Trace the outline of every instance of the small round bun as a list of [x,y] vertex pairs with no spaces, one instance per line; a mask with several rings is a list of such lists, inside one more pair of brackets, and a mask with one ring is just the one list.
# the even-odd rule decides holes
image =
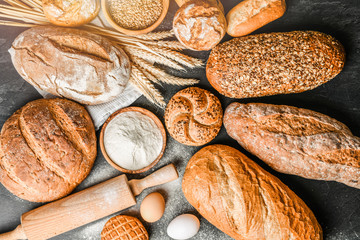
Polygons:
[[167,130],[174,139],[183,144],[193,146],[200,146],[209,142],[215,138],[221,129],[223,112],[219,99],[214,95],[208,91],[197,87],[190,87],[176,93],[171,99],[168,104],[165,111],[165,122]]
[[57,98],[55,99],[41,99],[30,102],[13,114],[4,124],[1,130],[0,141],[0,182],[13,194],[23,199],[34,202],[43,202],[54,201],[67,195],[75,189],[88,175],[93,165],[97,151],[95,130],[90,116],[84,107],[79,104],[69,100]]
[[130,216],[123,215],[119,215],[109,219],[106,223],[101,233],[101,240],[115,240],[113,239],[120,240],[148,240],[149,238],[148,234],[145,228],[141,222],[137,218]]
[[174,32],[178,40],[185,46],[190,49],[200,51],[209,50],[216,46],[219,43],[226,33],[227,24],[226,23],[226,19],[223,12],[223,7],[220,2],[213,0],[206,1],[196,0],[190,0],[180,7],[176,13],[173,22],[173,26]]
[[99,0],[43,0],[43,11],[47,19],[52,23],[59,26],[72,27],[79,26],[88,23],[94,19],[97,15],[100,9],[100,5]]

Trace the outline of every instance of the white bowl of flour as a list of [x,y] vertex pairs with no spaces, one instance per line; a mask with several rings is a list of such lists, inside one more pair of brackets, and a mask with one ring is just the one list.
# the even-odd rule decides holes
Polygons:
[[151,112],[143,108],[137,107],[130,107],[121,109],[110,116],[104,124],[100,134],[100,145],[102,153],[109,164],[120,171],[128,173],[138,173],[147,171],[155,165],[161,158],[165,149],[166,143],[166,135],[164,127],[160,120]]

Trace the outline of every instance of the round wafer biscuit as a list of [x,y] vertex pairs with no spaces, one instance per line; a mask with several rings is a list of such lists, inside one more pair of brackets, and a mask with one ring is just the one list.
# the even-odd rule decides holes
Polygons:
[[115,240],[113,239],[120,240],[148,240],[149,238],[148,234],[145,228],[141,222],[137,218],[129,216],[123,215],[119,215],[109,219],[106,223],[101,233],[101,240]]

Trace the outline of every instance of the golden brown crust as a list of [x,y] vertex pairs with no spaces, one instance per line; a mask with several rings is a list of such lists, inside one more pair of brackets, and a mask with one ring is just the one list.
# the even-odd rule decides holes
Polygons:
[[[0,171],[0,182],[11,192],[21,198],[35,202],[44,202],[56,200],[69,194],[89,173],[96,157],[96,141],[95,130],[90,117],[84,107],[65,99],[40,99],[27,104],[12,115],[5,123],[1,131],[0,144],[1,148]],[[59,124],[64,118],[68,122]],[[68,132],[70,128],[72,133]]]
[[356,188],[360,188],[360,138],[353,136],[349,129],[343,124],[334,119],[320,113],[305,109],[282,105],[276,105],[257,103],[242,104],[238,103],[232,103],[227,107],[224,117],[224,123],[227,133],[233,138],[238,141],[241,146],[261,159],[274,169],[280,172],[297,175],[307,178],[322,180],[337,181]]
[[297,93],[312,89],[330,80],[340,73],[344,65],[345,59],[345,54],[343,46],[337,40],[330,36],[323,33],[312,31],[293,31],[295,32],[277,33],[272,33],[253,35],[233,39],[219,45],[213,49],[209,57],[206,68],[206,75],[211,85],[222,94],[228,97],[235,98],[245,98],[265,96],[280,94]]
[[82,25],[88,23],[95,18],[99,11],[100,7],[99,0],[70,0],[72,1],[66,0],[43,0],[42,8],[45,15],[48,20],[52,23],[59,26],[69,27],[73,27]]
[[286,240],[290,239],[313,240],[322,240],[322,231],[320,226],[312,212],[300,198],[278,179],[264,170],[236,149],[223,145],[211,145],[202,149],[191,158],[186,168],[183,180],[182,187],[185,197],[199,212],[206,219],[222,231],[237,240]]
[[109,219],[106,223],[101,233],[101,240],[115,240],[113,239],[120,240],[148,240],[149,238],[148,234],[145,228],[141,222],[137,218],[130,216],[123,215],[119,215]]
[[241,2],[229,11],[226,17],[228,23],[227,32],[230,35],[234,37],[238,37],[247,35],[259,28],[281,17],[285,13],[286,9],[286,5],[285,0],[246,0]]
[[130,63],[128,58],[124,51],[112,45],[110,41],[103,37],[82,30],[49,26],[38,26],[30,29],[20,34],[14,41],[10,50],[12,57],[12,61],[16,70],[26,81],[42,90],[58,96],[68,98],[84,104],[98,104],[110,101],[118,96],[124,89],[128,81],[130,74]]
[[178,92],[171,98],[166,108],[164,117],[167,130],[174,139],[183,144],[194,146],[198,146],[206,144],[216,137],[220,130],[222,123],[222,115],[223,113],[221,104],[217,97],[208,91],[197,87],[189,87]]
[[215,0],[211,1],[195,0],[191,0],[181,6],[174,16],[173,25],[174,32],[178,40],[185,46],[191,49],[201,51],[211,49],[219,43],[226,33],[226,19],[223,12],[223,7],[221,3]]

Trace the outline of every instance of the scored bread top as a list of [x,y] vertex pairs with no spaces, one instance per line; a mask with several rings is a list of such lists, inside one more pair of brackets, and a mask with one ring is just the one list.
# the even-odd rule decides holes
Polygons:
[[56,200],[67,195],[89,174],[96,156],[96,139],[94,127],[91,119],[85,108],[78,104],[68,100],[62,99],[41,99],[30,102],[13,114],[5,123],[1,131],[0,142],[1,155],[0,162],[0,182],[11,192],[21,198],[35,202],[43,202]]
[[267,172],[239,151],[231,147],[223,145],[211,145],[200,149],[190,160],[186,168],[183,179],[182,188],[185,196],[191,205],[195,207],[203,217],[222,231],[237,240],[287,240],[291,239],[322,240],[322,230],[313,213],[301,199],[276,177]]
[[35,87],[52,94],[74,100],[81,103],[90,105],[103,103],[111,100],[118,96],[124,89],[130,77],[130,62],[127,56],[123,50],[113,45],[110,41],[103,37],[83,30],[50,26],[40,26],[29,29],[23,32],[15,39],[10,50],[14,66],[19,74],[27,81]]
[[212,50],[207,63],[206,70],[207,77],[211,85],[222,94],[228,97],[237,98],[245,98],[256,97],[280,94],[297,93],[312,89],[330,80],[340,73],[344,65],[345,59],[345,54],[344,47],[334,38],[324,33],[313,31],[293,31],[295,32],[273,33],[266,33],[236,38],[218,45]]
[[306,178],[341,182],[353,187],[360,188],[360,138],[353,135],[347,126],[340,122],[330,117],[320,113],[306,109],[283,105],[276,105],[260,103],[255,103],[243,104],[234,102],[227,107],[224,116],[224,125],[229,136],[237,140],[240,145],[248,151],[258,157],[270,166],[279,172],[298,175]]
[[219,132],[222,125],[222,116],[223,112],[219,99],[209,91],[196,87],[190,87],[180,91],[173,96],[167,105],[164,116],[166,128],[172,137],[180,143],[193,146],[199,146],[207,143],[216,137]]

